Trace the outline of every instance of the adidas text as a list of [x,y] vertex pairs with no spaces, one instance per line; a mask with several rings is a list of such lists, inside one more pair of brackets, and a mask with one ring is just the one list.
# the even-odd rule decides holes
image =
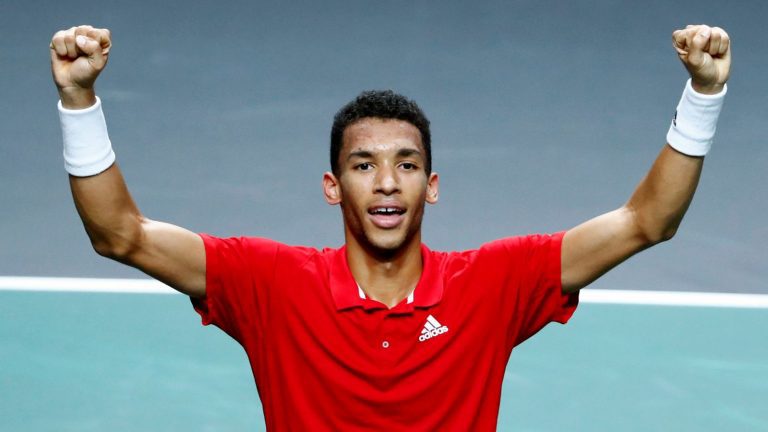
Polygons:
[[423,333],[419,336],[419,341],[422,342],[431,338],[447,332],[448,332],[449,328],[446,326],[442,326],[442,327]]

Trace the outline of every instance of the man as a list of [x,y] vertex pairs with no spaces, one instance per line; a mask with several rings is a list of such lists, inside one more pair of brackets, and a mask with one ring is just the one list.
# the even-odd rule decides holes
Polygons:
[[59,91],[65,162],[76,206],[96,252],[135,267],[190,296],[205,324],[215,323],[245,347],[263,404],[268,430],[492,430],[496,427],[504,369],[512,349],[551,321],[566,322],[576,308],[578,291],[632,255],[673,236],[693,196],[706,154],[712,141],[730,69],[730,41],[724,30],[701,25],[673,32],[674,47],[691,75],[658,159],[625,205],[562,233],[501,239],[471,251],[445,253],[431,250],[421,243],[421,223],[425,204],[438,201],[439,177],[432,170],[429,122],[415,103],[391,92],[365,92],[337,113],[332,130],[331,171],[323,175],[323,192],[328,203],[341,206],[346,243],[340,250],[293,247],[262,238],[216,238],[145,218],[131,199],[115,159],[93,84],[107,62],[111,47],[110,31],[81,25],[55,34],[51,43],[52,72]]

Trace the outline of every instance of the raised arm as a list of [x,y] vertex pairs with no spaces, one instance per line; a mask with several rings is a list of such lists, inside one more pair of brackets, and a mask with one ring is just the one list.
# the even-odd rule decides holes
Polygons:
[[564,237],[562,248],[562,283],[564,292],[574,292],[584,287],[629,257],[649,247],[672,238],[681,222],[696,190],[706,153],[710,145],[730,69],[730,41],[725,31],[716,27],[700,26],[689,26],[672,34],[674,47],[691,77],[691,88],[687,88],[667,138],[668,142],[627,203],[620,208],[592,219],[568,231]]
[[117,165],[107,136],[99,101],[95,96],[94,85],[96,78],[106,65],[111,47],[111,35],[107,29],[95,29],[89,26],[80,26],[57,32],[52,38],[50,49],[53,78],[57,86],[61,102],[60,109],[64,139],[65,166],[70,174],[70,184],[75,204],[94,249],[100,254],[137,268],[182,292],[194,297],[205,296],[205,253],[202,239],[196,234],[176,226],[148,219],[142,215],[131,197],[121,173]]

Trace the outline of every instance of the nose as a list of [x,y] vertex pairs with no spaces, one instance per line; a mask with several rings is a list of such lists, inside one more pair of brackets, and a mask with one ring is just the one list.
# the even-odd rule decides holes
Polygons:
[[375,181],[375,192],[384,194],[385,195],[390,195],[400,191],[399,180],[396,169],[388,164],[386,164],[378,170]]

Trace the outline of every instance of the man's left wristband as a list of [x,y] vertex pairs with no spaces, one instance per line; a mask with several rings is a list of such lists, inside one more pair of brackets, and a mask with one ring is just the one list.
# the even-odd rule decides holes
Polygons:
[[76,110],[64,108],[60,100],[58,106],[63,142],[63,153],[66,171],[73,176],[82,177],[92,176],[103,172],[115,162],[115,155],[108,134],[105,118],[101,106],[101,100],[96,96],[96,103],[91,107]]

